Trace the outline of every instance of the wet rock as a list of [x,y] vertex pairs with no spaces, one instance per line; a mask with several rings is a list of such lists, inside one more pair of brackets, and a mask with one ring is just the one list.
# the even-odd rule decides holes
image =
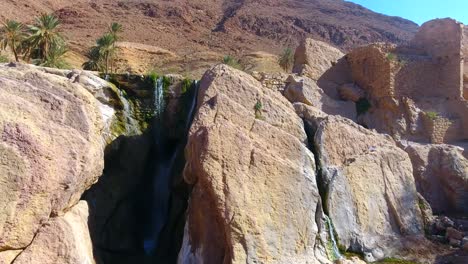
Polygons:
[[401,245],[398,241],[404,241],[406,236],[423,237],[423,224],[420,210],[418,206],[418,198],[412,174],[412,168],[410,160],[407,154],[396,146],[394,141],[388,137],[363,128],[349,120],[338,116],[329,116],[318,122],[314,143],[320,158],[320,166],[322,170],[321,182],[325,183],[326,194],[325,208],[332,219],[336,230],[339,244],[345,248],[364,253],[369,253],[372,258],[378,260],[390,255],[399,250]]
[[366,262],[357,257],[352,257],[349,259],[343,259],[345,258],[335,261],[335,264],[365,264]]
[[426,232],[431,233],[431,231],[433,227],[435,218],[433,215],[432,209],[430,205],[419,192],[418,195],[418,204],[422,214],[424,225]]

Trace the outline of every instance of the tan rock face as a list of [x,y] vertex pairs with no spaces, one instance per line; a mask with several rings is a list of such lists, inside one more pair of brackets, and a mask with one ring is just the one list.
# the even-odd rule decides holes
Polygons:
[[327,114],[334,115],[339,115],[354,120],[356,119],[356,107],[354,103],[350,101],[335,100],[328,96],[312,79],[305,77],[296,77],[292,75],[287,79],[287,85],[284,91],[284,96],[292,103],[301,103],[315,107]]
[[253,52],[248,54],[247,54],[241,58],[240,62],[244,67],[244,71],[251,73],[255,71],[257,72],[276,73],[280,73],[284,71],[279,64],[279,59],[277,55],[272,54],[264,52]]
[[23,251],[21,250],[6,250],[8,251],[4,251],[0,252],[0,264],[11,264],[16,257]]
[[[278,92],[265,88],[253,78],[242,72],[220,65],[207,72],[201,82],[197,115],[191,129],[186,155],[188,161],[184,173],[185,180],[194,185],[190,200],[184,243],[179,256],[179,263],[308,263],[315,259],[316,235],[318,231],[314,218],[322,216],[316,209],[320,198],[315,180],[315,167],[313,154],[305,146],[306,138],[301,119],[295,115],[294,110],[288,101]],[[261,116],[256,116],[254,107],[258,101],[262,102]]]
[[463,155],[462,151],[459,147],[447,145],[437,145],[410,143],[405,149],[411,158],[414,169],[414,175],[418,189],[429,203],[436,214],[464,213],[468,213],[468,206],[467,202],[468,194],[468,161]]
[[0,70],[0,205],[2,209],[0,216],[0,251],[23,248],[31,242],[38,228],[52,216],[59,215],[76,203],[85,189],[91,185],[102,172],[103,164],[102,141],[100,134],[103,127],[102,117],[94,97],[81,85],[71,83],[67,78],[43,72],[34,67],[28,66],[9,67],[1,65]]
[[158,47],[139,43],[129,42],[118,42],[117,45],[117,49],[119,53],[116,63],[116,71],[121,72],[128,72],[136,74],[146,74],[150,71],[156,67],[161,67],[166,63],[178,59],[178,56],[174,53],[168,50]]
[[352,83],[348,83],[343,85],[338,88],[338,90],[340,97],[344,100],[355,102],[357,102],[361,99],[365,98],[366,96],[365,92],[361,88],[356,85]]
[[86,201],[81,201],[69,211],[62,216],[51,219],[47,224],[40,228],[31,245],[16,258],[13,264],[19,264],[42,263],[46,264],[65,263],[73,263],[94,264],[93,250],[88,228],[88,207]]
[[299,46],[296,50],[295,57],[295,63],[294,67],[293,72],[301,75],[306,76],[314,80],[318,80],[324,73],[337,63],[339,59],[345,55],[341,51],[324,42],[308,38],[301,42]]
[[[354,50],[346,56],[349,66],[353,81],[361,87],[366,92],[371,108],[360,117],[359,122],[382,133],[387,133],[396,138],[402,137],[413,141],[439,143],[451,143],[467,139],[468,113],[467,102],[463,95],[465,64],[465,56],[467,44],[466,31],[463,25],[451,19],[441,19],[425,23],[410,43],[406,45],[399,46],[384,44],[374,44]],[[428,120],[423,119],[428,113],[432,117]]]
[[403,241],[406,235],[417,236],[422,235],[423,225],[420,211],[418,207],[418,199],[413,177],[411,163],[407,154],[396,146],[388,136],[381,135],[363,128],[349,120],[335,116],[329,116],[318,122],[315,138],[315,145],[320,156],[321,176],[327,192],[325,204],[336,230],[338,242],[346,248],[360,251],[368,255],[369,259],[379,259],[393,254],[399,250],[398,241]]

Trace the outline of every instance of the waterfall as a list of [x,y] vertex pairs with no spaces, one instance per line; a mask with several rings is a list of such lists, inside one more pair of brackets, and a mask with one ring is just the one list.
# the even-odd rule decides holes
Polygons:
[[332,256],[334,260],[342,259],[342,256],[337,246],[336,240],[335,239],[333,226],[330,218],[326,215],[325,216],[325,221],[328,228],[329,234],[332,244],[332,252],[333,256]]
[[125,125],[126,131],[126,135],[136,135],[140,133],[139,126],[138,122],[134,119],[133,114],[133,110],[129,102],[124,95],[122,91],[122,90],[119,89],[119,95],[121,102],[123,106],[123,111],[122,109]]
[[164,101],[164,86],[163,77],[160,77],[156,80],[154,90],[155,88],[154,95],[154,109],[155,109],[154,113],[156,117],[160,119],[164,111],[165,104]]
[[194,89],[195,89],[193,97],[188,114],[188,117],[186,121],[185,130],[188,133],[191,124],[194,116],[194,112],[197,102],[198,93],[199,87],[199,81],[195,80],[193,84]]
[[[159,160],[154,172],[154,176],[153,189],[154,191],[152,199],[151,223],[143,243],[144,250],[147,255],[153,255],[158,245],[159,236],[166,223],[168,216],[171,185],[171,175],[176,160],[180,153],[184,150],[186,142],[180,142],[175,148],[169,156],[167,156],[167,148],[161,140],[162,134],[157,127],[157,142],[159,142],[158,150]],[[191,99],[185,122],[185,134],[187,134],[193,119],[198,97],[198,82],[196,81],[191,85],[194,89],[192,98]],[[155,99],[155,115],[161,117],[164,112],[163,83],[162,77],[156,83],[154,99]],[[158,121],[159,125],[162,120],[159,117]]]

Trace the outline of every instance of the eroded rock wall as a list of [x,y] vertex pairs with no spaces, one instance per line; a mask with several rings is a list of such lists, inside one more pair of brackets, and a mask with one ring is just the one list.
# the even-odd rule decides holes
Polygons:
[[[198,111],[190,132],[189,142],[186,150],[187,162],[184,175],[186,181],[194,185],[190,200],[184,245],[179,256],[179,263],[306,263],[314,260],[318,229],[315,218],[321,216],[317,210],[320,198],[316,184],[314,156],[306,147],[306,138],[301,119],[295,115],[294,110],[287,100],[277,92],[265,88],[251,76],[223,65],[219,65],[207,72],[201,82]],[[261,113],[255,113],[255,106],[258,101],[262,103]]]

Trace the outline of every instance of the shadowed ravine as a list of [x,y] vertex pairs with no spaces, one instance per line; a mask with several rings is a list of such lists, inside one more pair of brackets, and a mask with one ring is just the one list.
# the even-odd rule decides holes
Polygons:
[[[147,255],[152,255],[158,246],[159,237],[163,228],[166,224],[168,217],[169,210],[170,188],[175,162],[178,156],[182,153],[186,143],[186,140],[172,144],[166,139],[164,139],[165,131],[161,131],[163,119],[162,110],[164,107],[164,99],[162,98],[163,86],[162,77],[156,82],[155,97],[156,109],[160,111],[157,115],[154,139],[158,148],[157,153],[159,158],[155,165],[153,177],[152,190],[152,196],[148,202],[152,204],[149,211],[146,235],[144,242],[144,248]],[[196,104],[198,91],[198,85],[196,81],[192,85],[194,90],[186,117],[185,116],[184,134],[187,135],[192,121]]]
[[[146,87],[151,93],[150,100],[146,99],[142,100],[153,107],[154,115],[147,130],[136,136],[121,136],[106,147],[104,172],[98,183],[82,196],[90,203],[90,217],[89,224],[97,263],[175,263],[181,245],[188,198],[190,188],[185,183],[182,178],[182,172],[185,164],[184,149],[187,142],[187,135],[196,110],[198,87],[198,83],[194,81],[188,90],[176,96],[165,94],[168,87],[164,87],[160,77],[154,84],[154,88]],[[133,114],[124,115],[126,121]]]

